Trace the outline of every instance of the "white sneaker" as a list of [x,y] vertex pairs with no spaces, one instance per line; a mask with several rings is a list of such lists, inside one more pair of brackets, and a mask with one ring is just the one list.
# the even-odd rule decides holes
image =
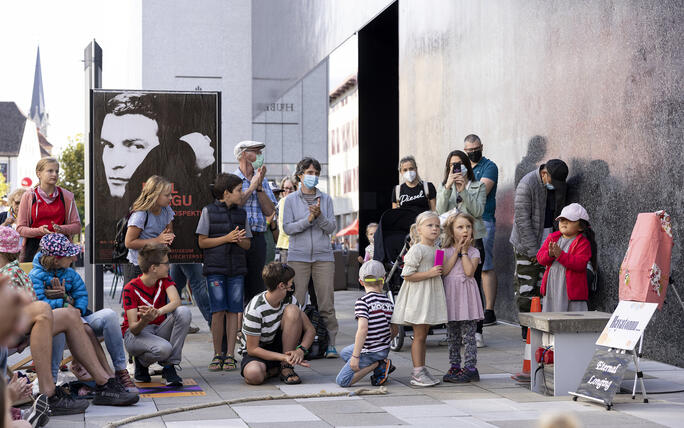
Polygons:
[[475,336],[476,340],[476,344],[477,348],[482,348],[486,346],[483,339],[483,335],[480,333],[476,333]]
[[412,374],[410,382],[413,386],[428,387],[436,385],[434,378],[431,378],[431,376],[427,370],[423,368],[421,371],[416,374]]
[[437,385],[441,383],[441,381],[433,376],[429,370],[428,371],[426,367],[424,370],[429,379],[433,382],[434,385]]

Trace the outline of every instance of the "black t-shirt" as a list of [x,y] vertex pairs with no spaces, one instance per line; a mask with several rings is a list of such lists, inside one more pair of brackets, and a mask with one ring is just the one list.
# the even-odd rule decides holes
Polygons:
[[[418,185],[412,188],[405,183],[401,184],[399,194],[399,200],[398,202],[401,207],[414,207],[424,211],[430,210],[429,200],[436,198],[436,189],[432,183],[428,182],[428,197],[425,196],[425,187],[422,181]],[[397,204],[396,185],[392,192],[392,202]]]

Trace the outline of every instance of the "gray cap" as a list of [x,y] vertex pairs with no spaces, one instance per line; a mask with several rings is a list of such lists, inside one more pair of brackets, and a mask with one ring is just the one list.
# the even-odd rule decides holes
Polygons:
[[247,141],[242,141],[237,144],[234,148],[234,155],[237,160],[242,153],[242,152],[249,149],[261,149],[265,148],[265,143],[256,141],[251,141],[245,140]]
[[362,280],[369,278],[384,279],[386,271],[382,263],[376,260],[369,260],[362,265],[359,270],[359,279]]

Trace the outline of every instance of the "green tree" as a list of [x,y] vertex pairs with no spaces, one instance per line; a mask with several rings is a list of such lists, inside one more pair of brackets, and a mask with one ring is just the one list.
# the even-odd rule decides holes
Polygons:
[[84,221],[85,211],[84,176],[84,149],[83,134],[79,133],[72,137],[68,137],[69,142],[67,146],[62,152],[59,158],[60,168],[60,182],[62,187],[70,191],[74,194],[77,207],[82,222]]

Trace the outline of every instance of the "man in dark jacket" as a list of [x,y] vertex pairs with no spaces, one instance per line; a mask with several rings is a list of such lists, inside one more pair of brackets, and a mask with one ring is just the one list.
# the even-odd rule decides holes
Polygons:
[[[520,312],[529,312],[532,297],[540,296],[540,285],[544,269],[536,260],[536,254],[547,236],[557,228],[553,220],[565,205],[566,181],[568,174],[568,167],[562,160],[556,159],[551,160],[525,175],[521,180],[516,188],[514,204],[514,221],[510,241],[514,249],[516,265],[514,282],[516,303]],[[526,335],[526,328],[522,328],[523,339]]]

